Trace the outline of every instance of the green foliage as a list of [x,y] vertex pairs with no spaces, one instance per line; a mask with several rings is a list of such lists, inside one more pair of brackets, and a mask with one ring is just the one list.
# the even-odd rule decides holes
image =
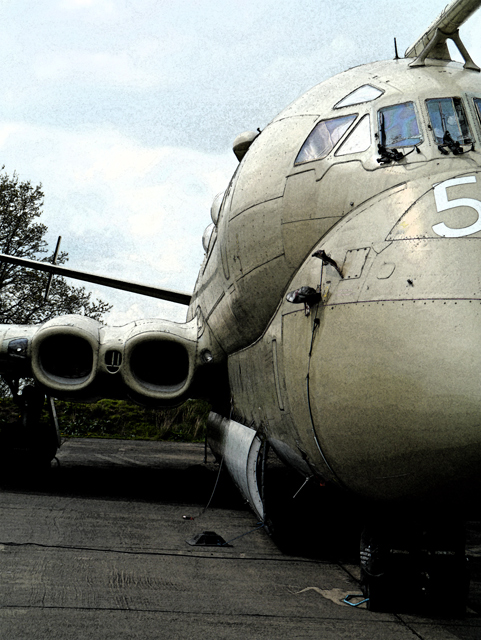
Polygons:
[[[188,441],[201,441],[204,436],[209,407],[206,402],[190,400],[177,409],[146,409],[123,401],[103,400],[92,404],[80,404],[62,401],[56,401],[60,430],[63,436],[129,438]],[[48,301],[43,301],[48,277],[46,273],[0,262],[0,324],[34,324],[44,322],[57,315],[80,314],[99,320],[112,307],[100,300],[91,301],[91,294],[85,291],[85,287],[73,287],[67,284],[64,278],[55,275],[52,281]],[[42,212],[44,194],[40,186],[33,187],[29,181],[22,182],[15,173],[10,178],[1,167],[0,172],[0,252],[17,257],[50,262],[53,256],[49,251],[44,237],[48,228],[37,220]],[[0,398],[0,434],[16,432],[21,429],[19,411],[12,398]],[[7,385],[0,380],[0,396],[8,394]],[[67,261],[67,253],[61,252],[56,263],[61,264]],[[48,420],[46,409],[41,421]]]
[[[72,314],[82,314],[99,320],[112,307],[102,301],[91,301],[91,294],[87,292],[84,287],[74,287],[67,284],[64,278],[57,276],[53,278],[48,301],[43,301],[48,278],[48,274],[2,262],[0,266],[0,322],[4,324],[31,324],[43,322],[57,315]],[[41,189],[41,185],[33,187],[29,181],[21,182],[15,172],[11,178],[4,171],[0,176],[0,252],[13,256],[46,262],[51,262],[53,256],[49,252],[44,237],[48,228],[37,221],[42,212],[44,194]],[[62,251],[57,258],[58,265],[67,262],[68,254]]]
[[[65,437],[88,437],[161,440],[191,442],[203,441],[210,405],[200,400],[190,400],[176,409],[148,409],[134,405],[122,400],[101,400],[95,403],[83,404],[57,400],[55,401],[61,435]],[[0,428],[18,420],[18,410],[12,399],[3,397],[0,401]],[[43,419],[48,419],[46,410]]]

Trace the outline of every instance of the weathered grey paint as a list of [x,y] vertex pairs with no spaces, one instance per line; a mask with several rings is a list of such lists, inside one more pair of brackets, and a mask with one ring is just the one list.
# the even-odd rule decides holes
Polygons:
[[[246,426],[272,442],[281,457],[306,475],[314,473],[369,498],[389,499],[428,494],[447,484],[478,479],[481,457],[479,373],[481,366],[481,284],[480,280],[481,200],[481,124],[472,98],[481,96],[481,74],[450,61],[427,59],[425,66],[412,67],[410,58],[355,67],[315,87],[287,107],[259,135],[241,139],[242,159],[219,205],[219,197],[211,213],[215,228],[205,236],[206,253],[184,325],[160,320],[138,322],[112,330],[82,318],[60,318],[39,328],[5,328],[1,354],[3,371],[26,370],[29,362],[38,381],[53,394],[73,398],[124,397],[156,405],[181,403],[188,396],[207,396],[221,417]],[[346,115],[356,116],[347,134],[369,117],[371,137],[359,152],[338,153],[344,137],[324,158],[296,165],[299,149],[318,122]],[[422,140],[399,161],[379,163],[378,110],[407,102],[414,103]],[[442,154],[432,132],[425,100],[446,97],[462,98],[475,147],[462,155]],[[92,351],[91,366],[62,375],[62,365],[69,365],[68,357],[42,359],[42,340],[62,335],[80,353],[82,344]],[[304,286],[319,288],[322,301],[313,305],[310,314],[286,301],[286,294]],[[27,358],[17,365],[8,350],[12,339],[28,338]],[[365,84],[375,88],[371,100],[335,108]],[[331,265],[311,256],[316,250],[330,257]],[[249,457],[240,451],[240,466],[248,470]],[[117,364],[106,361],[113,350]]]

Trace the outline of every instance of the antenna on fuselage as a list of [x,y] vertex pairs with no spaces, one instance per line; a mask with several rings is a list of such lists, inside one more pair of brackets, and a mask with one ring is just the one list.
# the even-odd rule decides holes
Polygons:
[[397,41],[395,37],[394,40],[394,44],[395,54],[395,58],[393,59],[398,60],[399,58],[397,46]]
[[450,61],[451,57],[447,45],[447,40],[451,39],[456,45],[465,62],[464,68],[480,72],[480,68],[474,63],[459,36],[459,28],[481,5],[481,0],[453,0],[441,13],[416,42],[405,51],[405,58],[416,58],[409,66],[413,67],[424,66],[426,58],[431,58]]

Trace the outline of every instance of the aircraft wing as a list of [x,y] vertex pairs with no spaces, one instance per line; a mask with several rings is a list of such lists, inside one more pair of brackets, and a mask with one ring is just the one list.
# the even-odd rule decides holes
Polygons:
[[[38,387],[49,396],[77,401],[92,401],[102,398],[129,398],[140,404],[163,406],[178,405],[189,397],[202,397],[203,389],[209,378],[209,370],[213,374],[222,363],[224,355],[203,318],[197,314],[183,324],[157,318],[134,321],[122,327],[111,327],[91,318],[78,315],[58,316],[38,325],[26,325],[0,324],[0,375],[9,381],[33,377]],[[0,253],[0,261],[20,266],[187,305],[192,301],[190,294],[72,269],[47,262],[41,262]]]
[[4,254],[0,254],[0,261],[9,263],[24,267],[47,272],[53,274],[93,283],[105,286],[112,288],[119,289],[188,306],[191,300],[191,294],[178,291],[150,286],[135,282],[110,277],[102,276],[88,272],[76,270],[70,268],[49,263],[20,258]]

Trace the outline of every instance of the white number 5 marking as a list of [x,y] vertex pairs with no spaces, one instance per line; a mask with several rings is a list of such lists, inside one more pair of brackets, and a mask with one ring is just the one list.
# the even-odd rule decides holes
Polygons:
[[466,176],[447,180],[434,186],[434,194],[437,211],[440,212],[463,206],[472,208],[476,210],[478,215],[476,222],[469,226],[464,228],[451,228],[442,223],[438,223],[432,227],[433,231],[437,234],[444,237],[461,237],[471,235],[477,232],[481,231],[481,202],[471,198],[459,198],[449,201],[447,197],[447,188],[458,185],[476,182],[476,176]]

